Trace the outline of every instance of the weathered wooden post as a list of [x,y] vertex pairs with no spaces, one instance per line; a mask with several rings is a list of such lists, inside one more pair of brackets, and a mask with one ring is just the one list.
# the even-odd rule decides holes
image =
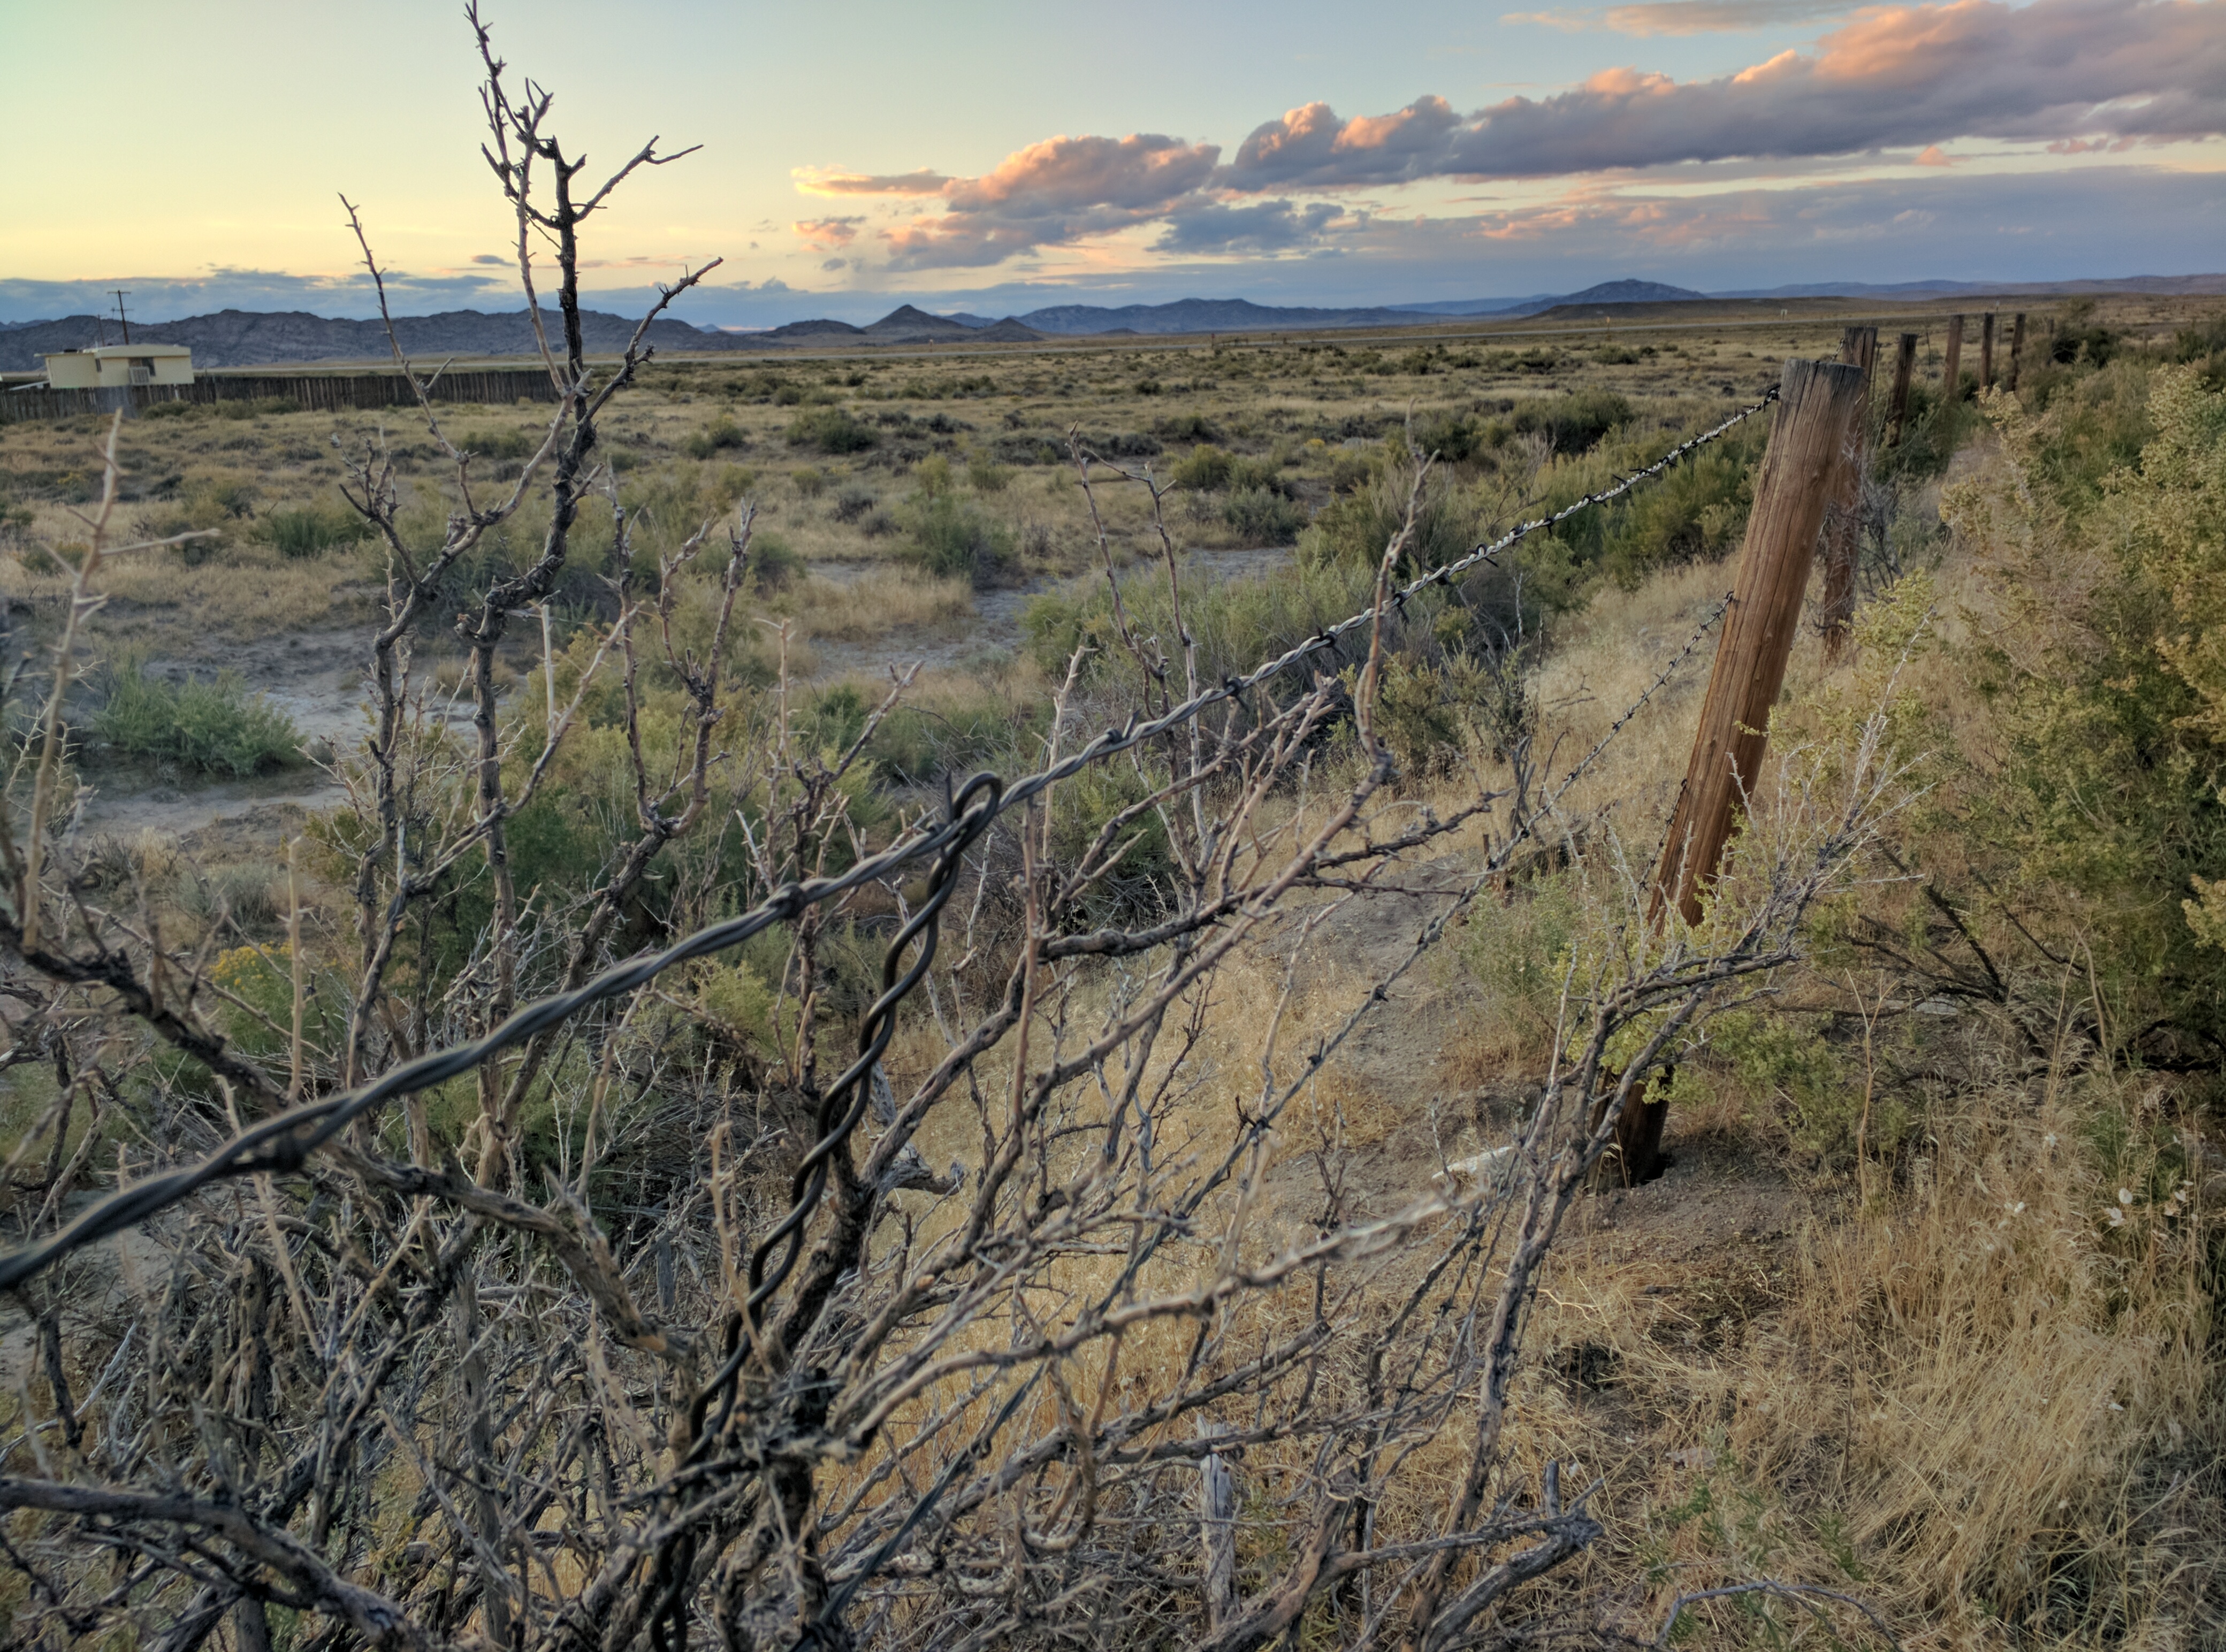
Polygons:
[[1944,404],[1952,405],[1960,399],[1960,359],[1964,331],[1964,316],[1959,314],[1949,317],[1946,336],[1943,386]]
[[1918,335],[1913,333],[1903,333],[1898,335],[1895,372],[1892,388],[1885,446],[1890,448],[1897,447],[1905,427]]
[[[1204,1562],[1204,1585],[1210,1633],[1218,1631],[1236,1603],[1235,1490],[1233,1475],[1219,1453],[1210,1451],[1199,1460],[1199,1514]],[[1225,1426],[1200,1418],[1197,1427],[1200,1439],[1211,1439],[1228,1432]]]
[[1982,391],[1994,389],[1995,382],[1995,363],[1996,313],[1989,311],[1982,316],[1980,384]]
[[[1865,408],[1866,376],[1860,366],[1790,359],[1783,365],[1779,403],[1757,480],[1747,531],[1686,776],[1674,810],[1649,910],[1650,921],[1659,922],[1673,905],[1689,924],[1701,919],[1702,886],[1716,874],[1747,789],[1753,785],[1766,748],[1766,732],[1800,626],[1802,605],[1825,511],[1854,458]],[[1608,1179],[1636,1184],[1655,1175],[1668,1102],[1657,1095],[1634,1099],[1618,1120],[1615,1145],[1605,1166]]]
[[2026,315],[2022,312],[2014,314],[2009,350],[2005,388],[2013,394],[2018,389],[2020,356],[2025,339]]
[[1854,327],[1844,331],[1841,355],[1841,363],[1857,367],[1862,374],[1862,415],[1857,423],[1854,453],[1843,470],[1825,517],[1822,536],[1824,568],[1817,626],[1824,639],[1827,664],[1836,664],[1843,653],[1854,613],[1860,551],[1860,495],[1868,457],[1868,412],[1877,343],[1876,327]]

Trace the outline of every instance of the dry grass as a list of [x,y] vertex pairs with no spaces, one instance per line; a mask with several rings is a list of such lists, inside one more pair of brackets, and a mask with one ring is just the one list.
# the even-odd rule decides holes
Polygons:
[[965,620],[973,612],[971,592],[965,581],[937,578],[903,569],[880,569],[845,582],[814,577],[794,597],[793,608],[802,636],[840,641],[866,641],[893,633],[949,629]]

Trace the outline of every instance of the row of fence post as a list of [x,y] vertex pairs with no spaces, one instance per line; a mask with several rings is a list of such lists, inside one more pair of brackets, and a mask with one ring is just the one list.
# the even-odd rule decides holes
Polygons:
[[[417,394],[400,373],[391,372],[296,374],[202,374],[189,384],[134,385],[74,390],[23,387],[0,392],[0,423],[123,411],[126,416],[173,402],[200,405],[263,401],[290,402],[303,410],[342,410],[415,404]],[[452,371],[434,375],[426,390],[434,401],[508,405],[521,400],[548,403],[558,399],[555,384],[545,368]]]

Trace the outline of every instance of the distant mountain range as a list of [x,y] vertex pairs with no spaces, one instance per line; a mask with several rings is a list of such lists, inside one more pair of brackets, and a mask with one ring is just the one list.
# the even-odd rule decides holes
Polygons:
[[[1577,293],[1349,308],[1268,306],[1240,299],[1187,299],[1148,306],[1054,305],[998,320],[964,312],[938,316],[907,303],[866,327],[830,319],[805,320],[760,333],[704,329],[668,318],[652,324],[648,340],[662,353],[763,353],[830,345],[1024,342],[1053,337],[1185,334],[1419,327],[1438,320],[1522,317],[1596,306],[1835,297],[1902,303],[1974,295],[2046,297],[2111,293],[2226,295],[2226,274],[2032,283],[1927,281],[1892,284],[1822,283],[1710,294],[1634,278],[1600,283]],[[200,366],[235,367],[391,358],[385,330],[377,321],[231,310],[140,327],[142,338],[189,346]],[[460,311],[396,320],[401,346],[416,361],[532,355],[536,349],[529,314]],[[41,353],[85,347],[103,338],[114,342],[114,322],[80,315],[57,321],[0,324],[0,372],[37,372]],[[624,316],[589,310],[582,316],[588,349],[602,355],[622,349],[637,323]],[[561,338],[561,319],[544,311],[544,321],[552,340]]]
[[[383,325],[376,321],[333,319],[300,312],[260,313],[228,309],[213,315],[139,326],[141,339],[188,346],[200,366],[246,366],[337,360],[391,361],[391,349]],[[537,350],[529,314],[524,309],[505,315],[465,310],[395,320],[402,348],[415,359],[534,354]],[[0,371],[39,370],[41,353],[86,347],[98,341],[120,343],[114,320],[80,315],[0,330]],[[676,320],[653,321],[648,337],[662,351],[745,348],[741,335],[708,333]],[[582,314],[582,333],[588,350],[600,353],[622,350],[638,322],[633,319],[590,310]],[[562,350],[563,326],[559,314],[544,311],[543,320],[553,346]]]

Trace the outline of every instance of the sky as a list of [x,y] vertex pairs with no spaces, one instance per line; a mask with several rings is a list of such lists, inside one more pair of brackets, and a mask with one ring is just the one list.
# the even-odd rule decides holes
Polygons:
[[[998,315],[1059,302],[1149,303],[1192,295],[1312,304],[1412,302],[1561,292],[1627,276],[1722,291],[1816,282],[2021,281],[2226,271],[2226,0],[1975,0],[1880,8],[1813,0],[1663,0],[1523,11],[1424,0],[1396,7],[1142,0],[1115,10],[1002,3],[771,5],[678,0],[639,8],[547,0],[484,0],[482,12],[514,89],[528,76],[556,95],[550,125],[597,181],[649,142],[685,157],[633,174],[587,227],[588,284],[599,308],[628,309],[683,270],[722,262],[673,313],[703,326],[764,327],[819,314],[868,321],[900,302]],[[0,0],[11,162],[0,171],[0,324],[94,310],[123,286],[133,316],[154,321],[230,307],[365,315],[371,294],[339,197],[357,203],[400,313],[518,307],[514,219],[482,157],[481,65],[459,3],[388,0],[373,9],[310,0],[112,0],[101,7]]]

